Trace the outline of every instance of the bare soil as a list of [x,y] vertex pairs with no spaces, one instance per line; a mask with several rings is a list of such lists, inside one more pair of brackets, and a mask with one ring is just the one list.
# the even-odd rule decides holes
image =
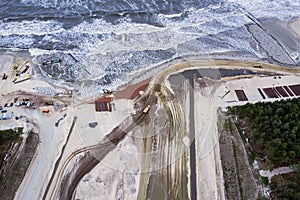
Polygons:
[[226,199],[257,199],[258,195],[258,190],[257,185],[252,172],[250,164],[249,165],[247,154],[244,146],[243,141],[237,129],[232,121],[228,117],[224,128],[219,139],[220,145],[220,149],[222,164],[224,180]]

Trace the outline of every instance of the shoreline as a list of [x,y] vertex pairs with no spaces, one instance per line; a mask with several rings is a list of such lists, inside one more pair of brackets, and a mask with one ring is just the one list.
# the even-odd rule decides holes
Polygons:
[[[201,56],[199,57],[191,56],[192,59],[183,61],[183,60],[178,58],[168,62],[164,65],[160,66],[153,70],[149,70],[149,74],[155,74],[150,81],[149,86],[151,88],[155,82],[159,84],[163,83],[171,74],[175,74],[180,73],[189,69],[199,69],[203,68],[216,69],[223,69],[221,68],[234,70],[243,69],[249,69],[257,71],[266,71],[279,72],[300,73],[300,68],[290,68],[280,65],[282,66],[267,63],[247,61],[235,60],[228,60],[222,59],[215,60],[211,59],[201,60]],[[55,124],[51,122],[54,121],[62,114],[58,113],[51,118],[49,126]],[[254,68],[253,66],[257,64],[261,65],[262,68]],[[51,159],[55,160],[57,156],[52,154]],[[62,127],[59,127],[60,132],[64,132]],[[39,157],[39,152],[37,152],[36,159],[40,158]],[[48,142],[44,140],[45,138],[41,138],[43,143]],[[70,153],[74,150],[71,146]],[[24,83],[21,86],[29,85]],[[161,73],[155,73],[155,71],[159,71]],[[62,141],[57,141],[54,143],[59,143]],[[107,116],[101,116],[101,119],[105,117]],[[30,174],[32,177],[35,174]],[[106,129],[108,127],[102,127]],[[146,93],[148,89],[144,92]],[[36,165],[37,163],[32,164]]]
[[300,38],[300,17],[296,17],[292,18],[288,23],[288,27],[292,30],[292,32]]

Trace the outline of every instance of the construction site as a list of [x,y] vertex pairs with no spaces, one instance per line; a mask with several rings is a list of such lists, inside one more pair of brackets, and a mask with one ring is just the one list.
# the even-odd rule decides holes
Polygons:
[[[202,55],[175,56],[163,62],[153,53],[150,57],[157,60],[149,67],[135,71],[125,71],[137,79],[125,83],[120,81],[120,88],[112,88],[112,77],[120,77],[119,70],[114,70],[120,63],[114,60],[105,72],[95,68],[102,77],[94,77],[91,68],[80,66],[82,58],[70,53],[65,54],[59,53],[33,57],[26,50],[14,51],[6,50],[0,52],[0,73],[3,77],[0,81],[0,154],[1,158],[0,173],[0,189],[7,192],[0,194],[0,199],[67,199],[229,199],[256,199],[260,197],[268,197],[268,193],[259,185],[253,174],[255,165],[249,161],[242,138],[238,134],[238,128],[230,126],[229,117],[224,116],[228,107],[296,98],[300,97],[300,87],[299,68],[286,66],[270,59],[248,59],[239,55],[239,51],[227,53],[219,52],[212,58]],[[258,26],[262,25],[250,13],[246,12],[246,16]],[[259,39],[254,26],[250,25],[246,27]],[[287,52],[283,57],[290,61],[295,62]],[[133,54],[128,54],[124,60],[134,58]],[[88,67],[92,63],[84,62]]]

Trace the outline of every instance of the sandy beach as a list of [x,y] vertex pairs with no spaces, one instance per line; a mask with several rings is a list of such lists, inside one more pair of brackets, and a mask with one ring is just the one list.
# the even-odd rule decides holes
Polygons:
[[290,21],[292,22],[289,22],[289,26],[293,31],[296,35],[297,34],[300,39],[300,18],[296,18]]
[[[94,103],[83,103],[77,102],[75,106],[71,104],[65,112],[54,112],[48,115],[43,115],[40,109],[24,112],[38,123],[43,125],[39,128],[41,142],[21,186],[17,192],[16,199],[39,199],[43,194],[54,168],[55,163],[61,152],[62,146],[66,143],[66,139],[69,133],[70,128],[74,115],[78,118],[73,132],[68,141],[57,171],[66,170],[63,165],[75,151],[80,148],[96,144],[107,134],[130,114],[135,112],[133,106],[133,101],[128,99],[114,99],[116,111],[111,112],[95,112],[95,107]],[[203,96],[205,91],[195,93],[195,108],[199,111],[195,119],[201,123],[196,123],[196,134],[197,168],[197,184],[201,189],[197,191],[199,197],[207,198],[213,196],[213,197],[223,199],[224,194],[222,186],[222,173],[220,168],[220,164],[216,125],[217,121],[216,112],[217,107],[227,108],[226,106],[242,104],[246,102],[237,102],[236,97],[232,91],[222,100],[217,96],[223,94],[228,89],[232,90],[243,87],[250,102],[260,101],[258,94],[254,87],[266,87],[275,84],[288,84],[299,82],[299,77],[292,74],[299,71],[297,69],[285,68],[263,63],[259,64],[264,68],[255,70],[262,71],[278,72],[276,70],[284,70],[282,78],[276,80],[272,77],[260,77],[237,79],[233,77],[225,79],[223,84],[217,89],[214,101],[208,96]],[[139,182],[138,171],[133,163],[132,156],[124,155],[124,152],[136,152],[137,150],[131,142],[126,139],[119,148],[112,152],[108,157],[104,159],[102,164],[98,166],[80,182],[76,195],[80,198],[86,199],[92,185],[96,185],[101,188],[97,192],[97,187],[93,187],[93,195],[87,198],[94,197],[112,199],[116,197],[117,190],[105,189],[104,184],[107,180],[123,177],[126,179],[128,184],[124,190],[128,198],[136,198]],[[206,68],[249,69],[253,69],[254,63],[250,62],[222,60],[191,60],[193,61],[178,63],[165,70],[150,81],[150,87],[157,83],[166,79],[170,74],[179,72],[188,69]],[[33,89],[37,85],[45,87],[51,87],[46,83],[36,79],[30,80],[17,85],[10,83],[13,76],[12,72],[9,80],[2,84],[4,94],[19,90],[35,93]],[[4,57],[7,63],[5,67],[9,68],[13,63],[12,57]],[[65,114],[68,114],[58,127],[54,126],[55,122]],[[123,173],[122,169],[115,170],[121,166],[128,166],[129,173],[127,175]],[[120,181],[111,181],[110,187],[116,187],[121,184]],[[88,125],[93,122],[98,122],[97,126],[93,129]],[[136,85],[136,87],[148,84],[148,80]],[[57,174],[54,177],[54,181],[61,181]],[[134,94],[140,89],[134,90],[134,87],[129,90]],[[37,194],[32,194],[32,187],[39,193]],[[119,162],[111,162],[117,157]],[[15,107],[15,112],[20,112]],[[51,185],[50,191],[55,186]],[[208,132],[204,130],[212,130],[212,132]],[[119,96],[124,98],[123,94]],[[138,158],[135,162],[139,162]],[[74,160],[70,164],[74,164]]]

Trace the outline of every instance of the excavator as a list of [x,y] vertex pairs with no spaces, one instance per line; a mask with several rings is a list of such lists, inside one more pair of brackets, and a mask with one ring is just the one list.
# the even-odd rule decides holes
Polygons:
[[9,76],[5,73],[3,73],[3,75],[2,80],[6,80],[8,77]]
[[112,94],[114,92],[112,90],[108,89],[103,89],[103,93],[106,94]]

